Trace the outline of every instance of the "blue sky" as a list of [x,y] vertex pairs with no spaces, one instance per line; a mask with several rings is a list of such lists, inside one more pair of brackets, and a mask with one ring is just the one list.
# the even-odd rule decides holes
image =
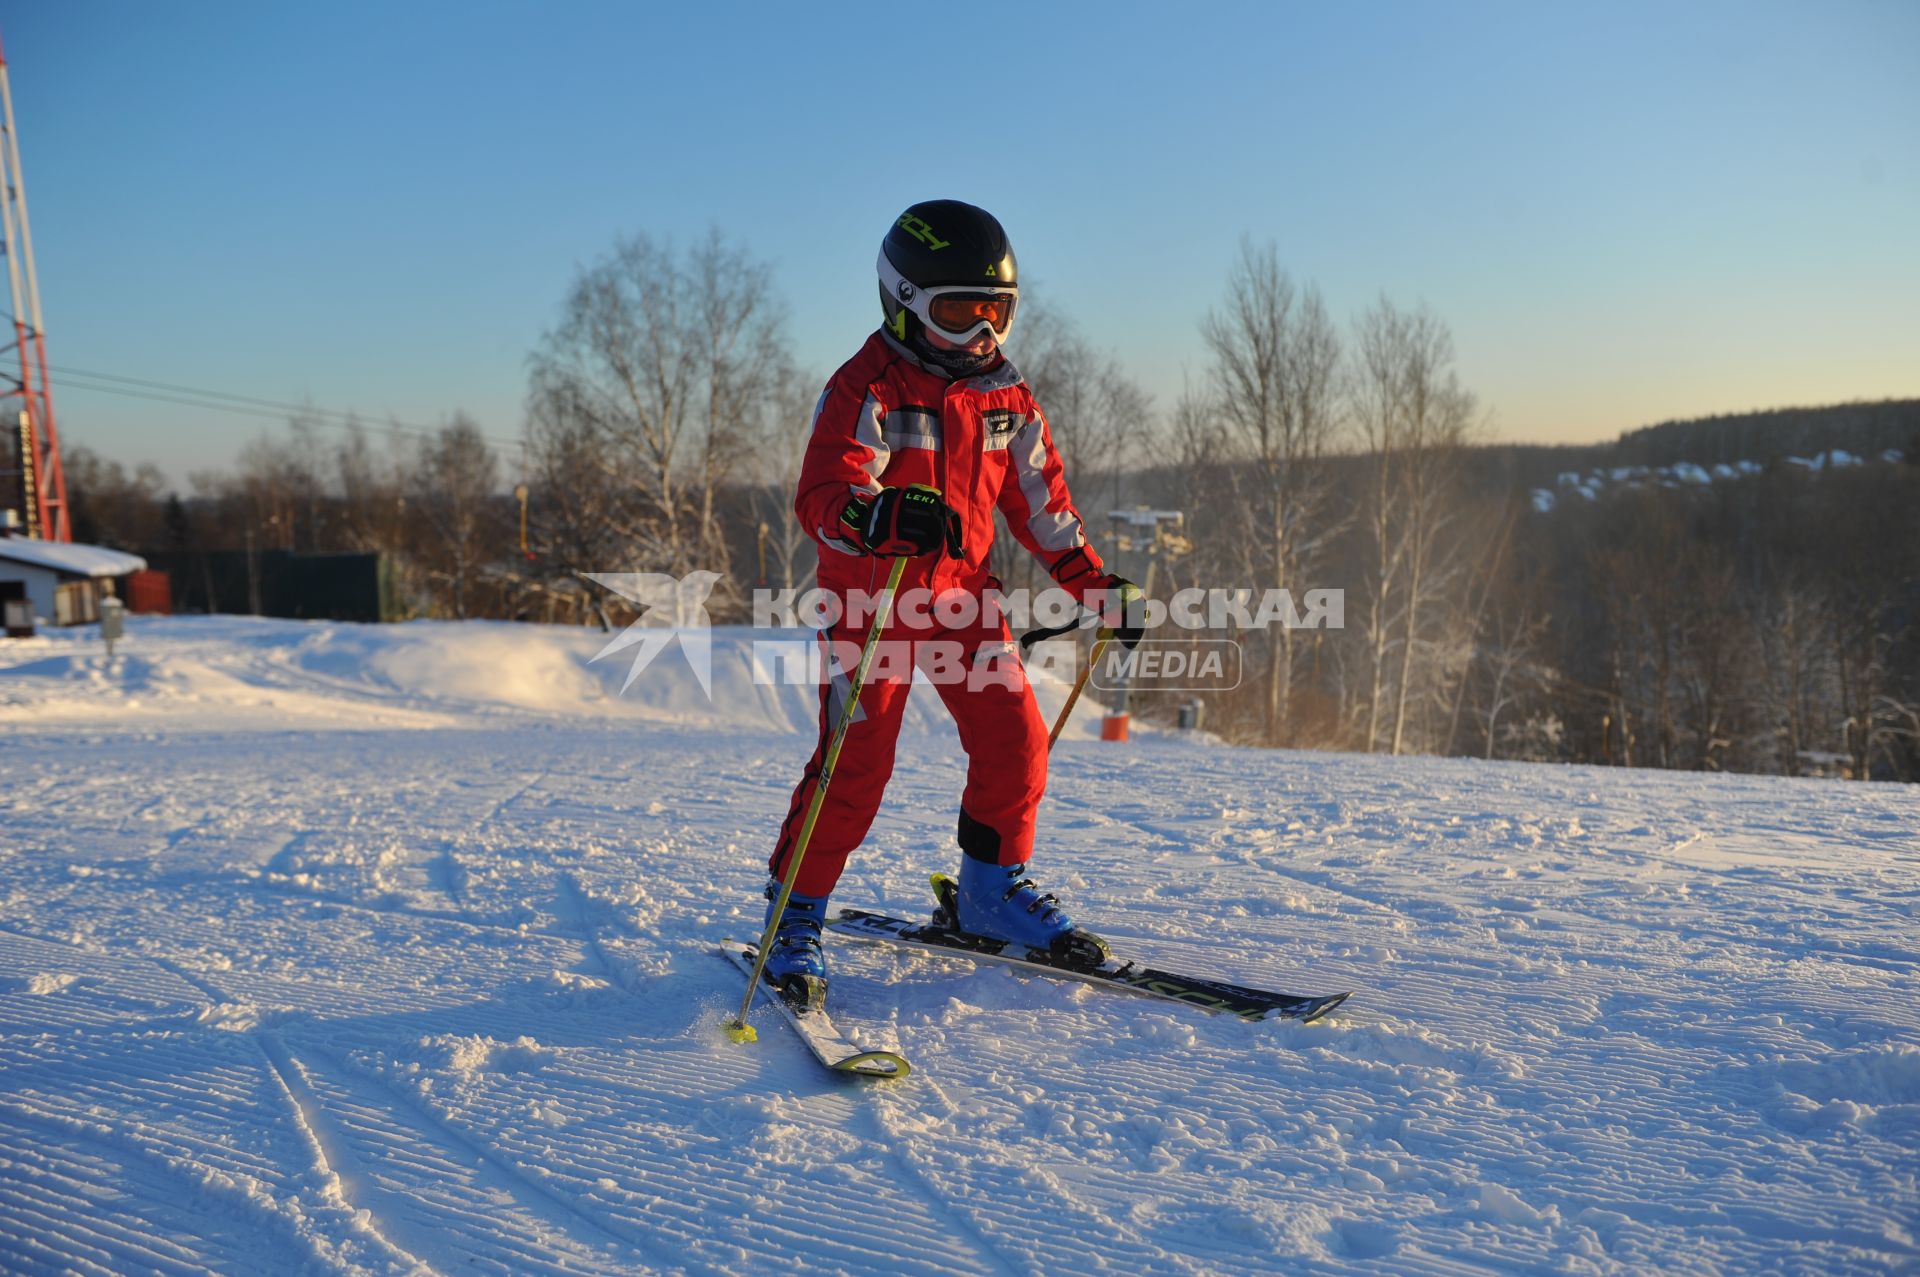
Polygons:
[[[1920,392],[1920,5],[1901,0],[1822,3],[999,5],[546,4],[145,4],[0,5],[53,363],[432,425],[462,408],[498,437],[518,436],[527,358],[576,270],[634,230],[685,243],[715,225],[775,265],[798,357],[824,377],[878,321],[871,266],[880,233],[906,203],[945,196],[987,205],[1008,225],[1027,277],[1166,404],[1205,369],[1196,323],[1218,297],[1241,236],[1272,240],[1295,278],[1317,283],[1343,319],[1381,295],[1430,306],[1454,328],[1462,378],[1483,400],[1497,438],[1586,442],[1669,417]],[[221,464],[273,423],[73,389],[55,391],[64,439],[172,473]]]

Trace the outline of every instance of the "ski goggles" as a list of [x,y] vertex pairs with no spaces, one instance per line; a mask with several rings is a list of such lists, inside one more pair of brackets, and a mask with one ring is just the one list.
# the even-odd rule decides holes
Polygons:
[[982,288],[976,285],[954,285],[920,288],[901,276],[882,252],[878,265],[882,283],[889,295],[921,319],[922,323],[956,345],[966,345],[983,334],[990,334],[997,343],[1004,343],[1011,328],[1017,306],[1017,288]]
[[927,301],[927,314],[930,322],[944,333],[972,333],[979,324],[985,324],[999,339],[1009,332],[1016,303],[1016,296],[1011,293],[983,293],[971,291],[933,292]]

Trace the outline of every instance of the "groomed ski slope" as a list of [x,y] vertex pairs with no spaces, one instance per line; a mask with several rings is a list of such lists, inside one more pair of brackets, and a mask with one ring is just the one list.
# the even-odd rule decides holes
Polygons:
[[[738,974],[709,951],[715,938],[754,930],[765,847],[813,736],[802,694],[750,689],[736,677],[744,632],[719,632],[711,709],[671,650],[622,698],[593,633],[502,625],[365,627],[213,618],[139,619],[111,668],[87,630],[0,646],[0,1271],[30,1273],[747,1273],[1891,1272],[1920,1265],[1919,795],[1910,787],[1234,750],[1155,735],[1121,748],[1076,736],[1056,752],[1037,869],[1124,950],[1253,983],[1361,992],[1327,1023],[1250,1025],[1097,990],[850,943],[833,944],[836,1013],[870,1040],[913,1059],[911,1079],[879,1084],[827,1076],[765,1007],[757,1045],[729,1044],[717,1027],[738,1003]],[[915,712],[884,813],[838,898],[919,913],[929,871],[949,868],[960,755],[935,705]]]

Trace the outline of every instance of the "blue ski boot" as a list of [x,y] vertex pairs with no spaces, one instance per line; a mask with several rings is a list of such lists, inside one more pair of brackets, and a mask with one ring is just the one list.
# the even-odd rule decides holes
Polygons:
[[[765,975],[788,1003],[800,1009],[813,1009],[824,1005],[827,989],[827,971],[822,948],[821,937],[829,896],[808,897],[796,890],[790,895],[767,959]],[[772,920],[773,908],[780,892],[781,881],[771,878],[764,892],[769,902],[762,927]]]
[[1053,894],[1042,894],[1026,873],[1027,865],[1000,866],[966,855],[958,881],[936,875],[935,889],[941,903],[934,916],[935,925],[980,937],[1026,946],[1059,966],[1087,971],[1104,963],[1110,954],[1104,939],[1077,927]]

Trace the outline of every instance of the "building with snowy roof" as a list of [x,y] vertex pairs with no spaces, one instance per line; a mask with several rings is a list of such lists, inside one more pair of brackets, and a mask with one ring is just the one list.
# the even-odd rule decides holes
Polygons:
[[5,535],[0,538],[0,602],[26,599],[35,618],[57,625],[83,624],[98,620],[100,599],[122,593],[118,584],[132,574],[147,569],[146,560],[138,555],[98,546]]

